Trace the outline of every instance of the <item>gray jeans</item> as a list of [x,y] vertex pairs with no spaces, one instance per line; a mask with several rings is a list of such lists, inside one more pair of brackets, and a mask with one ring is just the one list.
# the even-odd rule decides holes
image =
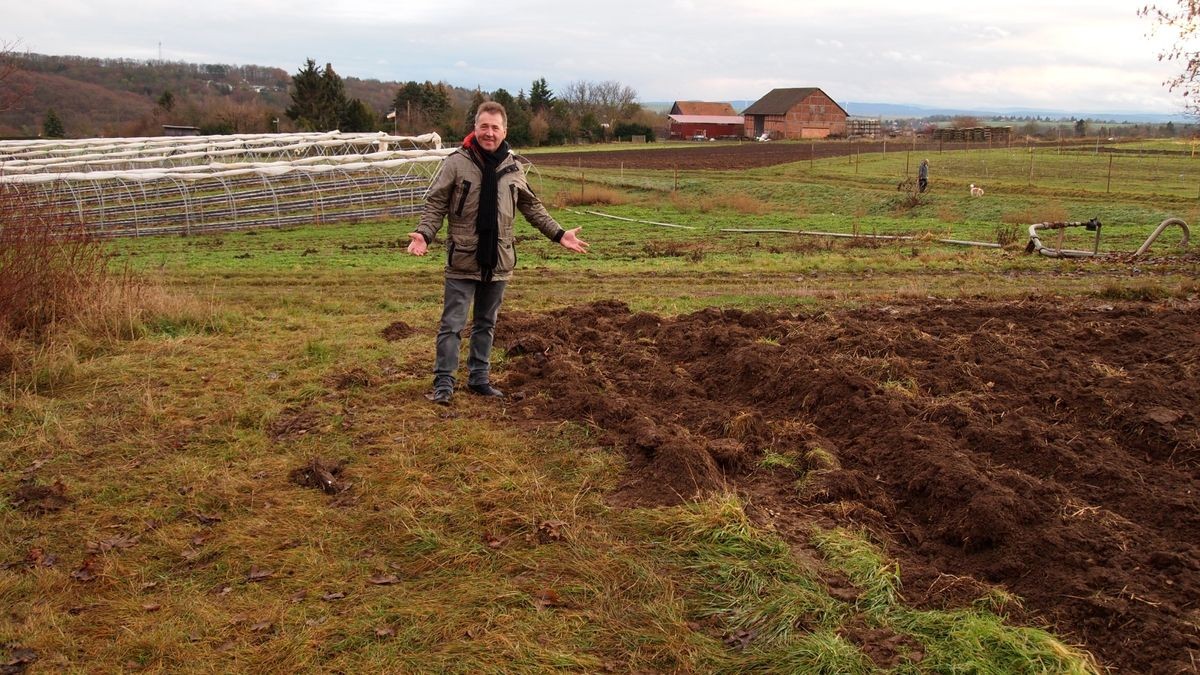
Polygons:
[[446,279],[444,289],[444,305],[437,338],[437,350],[434,374],[434,389],[453,389],[456,381],[454,374],[458,368],[461,333],[466,324],[468,308],[473,304],[469,357],[467,363],[469,384],[484,384],[489,382],[490,354],[494,337],[496,320],[507,282],[503,281],[484,282],[460,279]]

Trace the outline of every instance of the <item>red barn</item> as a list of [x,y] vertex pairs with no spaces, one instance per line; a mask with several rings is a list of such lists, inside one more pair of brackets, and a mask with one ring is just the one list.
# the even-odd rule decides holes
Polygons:
[[745,119],[734,112],[733,106],[726,102],[676,101],[668,114],[669,124],[669,137],[673,139],[691,139],[742,138]]
[[746,136],[757,137],[767,134],[771,138],[794,139],[808,139],[832,136],[844,136],[847,131],[847,112],[819,88],[782,88],[773,90],[743,111]]
[[681,139],[702,140],[722,138],[741,138],[744,130],[744,118],[738,115],[728,116],[704,115],[680,115],[672,114],[667,116],[670,121],[670,139]]

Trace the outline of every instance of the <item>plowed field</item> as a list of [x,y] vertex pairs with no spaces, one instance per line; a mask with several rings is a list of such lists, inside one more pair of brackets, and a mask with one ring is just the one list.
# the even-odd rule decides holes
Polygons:
[[[970,602],[988,585],[998,585],[1024,598],[1024,619],[1082,644],[1109,666],[1130,673],[1195,672],[1200,631],[1200,303],[1056,304],[1041,300],[1010,302],[941,300],[805,315],[712,309],[674,318],[632,312],[620,302],[605,302],[541,314],[510,312],[502,318],[498,340],[511,357],[505,381],[528,418],[574,420],[604,430],[607,444],[627,454],[630,469],[612,500],[617,505],[673,505],[717,489],[740,492],[754,516],[804,548],[813,525],[850,525],[866,528],[900,564],[907,601],[926,606],[955,606]],[[766,451],[798,458],[798,469],[763,469],[759,460]]]
[[[885,145],[883,141],[824,141],[808,143],[802,142],[756,142],[748,141],[736,145],[696,143],[694,147],[682,146],[664,148],[603,151],[541,153],[527,156],[537,166],[550,166],[669,170],[673,169],[688,170],[708,169],[731,170],[761,167],[808,160],[844,156],[849,153],[866,153],[903,151],[907,146],[902,142],[889,142]],[[978,148],[980,144],[958,143],[945,143],[934,147],[946,150],[972,148]],[[927,144],[921,149],[930,150]]]

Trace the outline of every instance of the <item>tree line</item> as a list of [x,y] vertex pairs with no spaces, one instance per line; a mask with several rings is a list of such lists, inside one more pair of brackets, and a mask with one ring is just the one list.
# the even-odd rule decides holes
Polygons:
[[509,114],[509,138],[514,145],[524,146],[605,140],[642,134],[651,139],[661,116],[641,108],[634,90],[615,81],[570,83],[554,91],[544,77],[519,91],[467,89],[440,82],[414,80],[396,83],[341,76],[329,62],[322,66],[311,57],[293,74],[278,68],[46,55],[19,52],[15,43],[0,43],[0,137],[150,136],[162,134],[163,125],[195,126],[203,134],[287,132],[298,130],[386,131],[410,135],[435,131],[450,142],[469,134],[475,109],[484,100],[500,101]]
[[445,83],[407,81],[397,88],[389,111],[382,115],[361,100],[347,96],[345,83],[329,63],[320,68],[311,57],[292,78],[290,90],[292,104],[286,110],[287,117],[301,129],[312,131],[340,130],[350,132],[385,130],[406,134],[418,134],[435,131],[449,140],[460,139],[471,131],[475,109],[485,101],[494,101],[504,105],[508,118],[508,141],[517,146],[563,144],[575,140],[602,141],[642,134],[652,139],[655,116],[638,105],[636,91],[615,81],[570,83],[556,95],[544,77],[532,81],[528,94],[522,88],[515,96],[503,88],[488,92],[477,88],[465,106],[458,101],[453,88]]

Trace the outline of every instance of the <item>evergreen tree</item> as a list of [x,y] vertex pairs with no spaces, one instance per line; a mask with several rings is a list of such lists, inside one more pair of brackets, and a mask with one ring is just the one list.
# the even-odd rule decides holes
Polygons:
[[169,112],[172,111],[175,104],[175,97],[168,89],[161,94],[157,101],[157,105],[165,111]]
[[426,81],[421,87],[421,110],[427,124],[432,127],[440,127],[445,124],[449,117],[451,110],[451,104],[449,92],[443,83],[436,84]]
[[291,93],[292,105],[286,109],[285,114],[301,128],[311,130],[316,128],[320,117],[321,96],[322,88],[322,72],[316,65],[314,59],[306,59],[306,64],[292,79],[292,89]]
[[345,113],[340,125],[341,131],[354,132],[378,131],[378,122],[376,116],[369,106],[358,98],[354,98],[347,104]]
[[336,130],[345,118],[348,110],[349,104],[345,91],[344,81],[334,70],[331,64],[327,63],[321,78],[321,105],[320,130]]
[[397,115],[396,126],[402,128],[408,133],[412,133],[415,129],[414,114],[419,114],[421,87],[416,81],[409,81],[399,88],[393,100],[393,108]]
[[530,114],[522,93],[521,97],[514,99],[510,93],[502,88],[492,93],[491,99],[505,107],[508,120],[508,126],[507,139],[512,146],[519,147],[524,147],[532,145],[532,139],[530,127]]
[[529,98],[530,108],[532,112],[536,114],[545,110],[553,105],[555,97],[549,88],[545,78],[544,77],[533,81],[530,92]]
[[323,69],[316,66],[314,59],[307,59],[304,67],[292,78],[291,105],[286,111],[286,115],[297,123],[300,128],[312,131],[336,130],[347,117],[350,103],[346,96],[344,82],[328,62]]
[[410,133],[440,130],[449,119],[452,109],[449,92],[443,84],[434,84],[429,81],[419,84],[414,81],[408,81],[398,90],[393,102],[393,106],[397,113],[398,125]]
[[66,134],[64,126],[62,122],[53,109],[48,109],[43,121],[43,136],[47,138],[64,138]]
[[481,105],[488,100],[481,91],[478,86],[474,93],[472,101],[466,115],[464,134],[470,134],[474,129],[474,120],[476,112]]

